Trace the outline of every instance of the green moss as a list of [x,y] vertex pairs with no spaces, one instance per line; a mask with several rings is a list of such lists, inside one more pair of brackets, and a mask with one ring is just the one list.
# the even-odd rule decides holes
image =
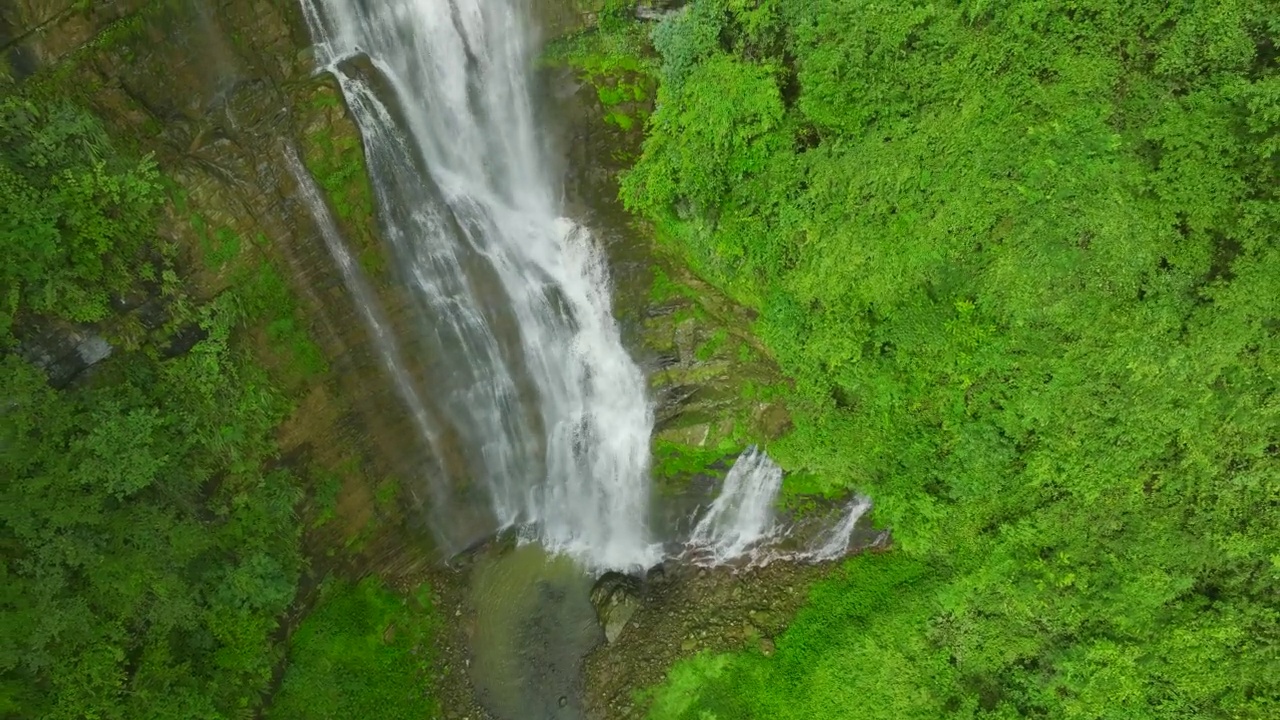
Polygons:
[[381,483],[377,488],[375,492],[375,503],[380,513],[389,514],[394,513],[396,509],[396,505],[400,497],[402,486],[400,482],[393,478],[388,478]]
[[362,250],[359,255],[359,261],[361,266],[366,273],[376,276],[384,272],[387,264],[385,254],[377,249],[370,247]]
[[203,219],[197,215],[192,217],[192,224],[198,234],[204,256],[205,265],[212,269],[216,270],[224,268],[239,255],[242,244],[238,235],[233,230],[224,227],[210,233],[204,223]]
[[339,108],[342,104],[339,95],[331,91],[325,92],[318,92],[313,95],[308,102],[309,106],[314,109]]
[[[329,125],[306,132],[303,138],[303,153],[306,166],[327,195],[331,206],[352,241],[363,267],[375,275],[385,267],[385,261],[379,259],[382,251],[377,239],[374,195],[365,160],[361,137],[353,126]],[[332,113],[334,108],[342,107],[338,90],[326,84],[317,89],[306,101],[315,109]]]
[[692,290],[686,286],[673,280],[669,274],[661,266],[654,266],[649,295],[651,301],[656,304],[664,303],[679,298],[689,298],[693,296]]
[[647,29],[642,23],[626,23],[611,29],[593,29],[553,41],[547,45],[541,58],[542,64],[572,67],[592,77],[601,79],[622,77],[630,74],[652,78],[656,78],[657,66],[656,59],[648,49]]
[[[132,55],[126,45],[142,37],[148,22],[173,4],[172,0],[151,0],[133,12],[122,16],[108,23],[93,37],[69,53],[57,63],[41,69],[36,75],[23,81],[28,92],[60,96],[82,97],[87,89],[80,78],[74,78],[75,72],[79,66],[99,52],[120,50],[124,56]],[[88,0],[81,0],[85,6],[89,5]]]
[[263,328],[268,339],[268,349],[274,356],[272,364],[281,383],[295,390],[309,379],[327,372],[328,364],[323,352],[311,337],[306,327],[305,317],[290,289],[272,263],[265,261],[241,269],[234,277],[232,292],[249,325]]
[[345,553],[352,557],[362,554],[368,547],[371,541],[378,535],[380,524],[380,515],[376,513],[369,517],[361,529],[353,535],[347,537],[343,546]]
[[343,486],[343,479],[340,474],[324,467],[313,467],[311,472],[313,479],[313,498],[314,506],[312,514],[311,527],[315,529],[321,528],[333,520],[336,516],[337,502]]
[[628,94],[624,93],[622,89],[615,85],[602,85],[597,87],[597,96],[601,104],[607,107],[620,104],[629,99]]
[[636,121],[630,116],[625,113],[618,111],[611,111],[605,115],[605,122],[615,126],[624,131],[628,131],[634,127]]
[[697,366],[685,369],[673,368],[652,375],[651,384],[656,387],[667,385],[710,385],[723,376],[727,370],[725,362],[705,362]]
[[349,238],[353,241],[359,262],[364,270],[375,277],[385,271],[386,261],[377,238],[374,198],[364,159],[363,149],[359,135],[336,135],[327,131],[316,131],[307,135],[306,163],[309,169],[328,197],[332,208]]
[[404,597],[389,589],[373,576],[354,585],[332,579],[321,589],[321,600],[290,639],[288,663],[280,689],[264,716],[270,720],[325,720],[355,718],[383,718],[389,720],[421,720],[438,714],[438,704],[430,695],[430,670],[434,655],[434,638],[440,624],[425,583]]
[[543,56],[543,63],[570,67],[577,71],[580,79],[595,88],[598,102],[604,111],[604,122],[625,132],[645,122],[651,110],[647,102],[656,93],[656,65],[645,51],[647,30],[644,24],[621,19],[630,15],[629,10],[617,12],[606,11],[598,28],[550,43]]
[[734,440],[725,438],[713,446],[693,446],[661,439],[655,441],[653,451],[653,477],[660,492],[669,493],[679,492],[689,481],[698,476],[722,477],[743,446]]
[[695,350],[695,357],[701,361],[707,361],[714,357],[727,341],[729,336],[727,329],[721,328],[715,331],[711,336]]
[[357,223],[361,231],[364,224],[373,217],[373,198],[364,161],[362,144],[358,135],[335,134],[327,130],[320,130],[307,134],[307,166],[328,195],[339,218],[349,223]]

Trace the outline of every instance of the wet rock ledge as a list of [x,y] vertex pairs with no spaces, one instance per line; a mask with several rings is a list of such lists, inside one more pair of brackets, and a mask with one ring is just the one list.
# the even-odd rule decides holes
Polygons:
[[598,646],[587,658],[584,667],[584,715],[587,720],[621,720],[644,717],[646,707],[636,702],[636,693],[663,681],[669,669],[680,659],[702,652],[751,651],[771,655],[775,639],[805,602],[810,585],[835,571],[840,564],[806,565],[779,563],[741,572],[728,568],[702,569],[669,563],[650,571],[644,580],[628,576],[624,581],[605,575],[595,589],[610,600],[601,616],[607,630],[618,609],[625,608],[628,619],[612,641]]

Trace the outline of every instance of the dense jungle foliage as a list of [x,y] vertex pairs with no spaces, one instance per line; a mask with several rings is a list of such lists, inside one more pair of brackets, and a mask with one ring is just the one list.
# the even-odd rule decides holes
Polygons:
[[[229,288],[207,299],[195,296],[175,265],[179,250],[156,233],[159,208],[181,200],[182,190],[163,178],[152,161],[122,154],[93,115],[57,94],[12,92],[0,100],[0,413],[0,718],[190,719],[254,718],[285,667],[280,702],[308,705],[306,714],[272,710],[271,717],[344,717],[354,701],[369,707],[368,697],[317,695],[314,688],[359,685],[384,698],[421,683],[421,664],[401,662],[405,643],[421,643],[434,615],[420,602],[408,613],[405,599],[368,580],[357,589],[334,578],[293,644],[305,644],[308,663],[287,652],[282,616],[293,605],[305,564],[297,506],[306,489],[304,478],[280,462],[274,429],[292,409],[288,388],[324,370],[323,356],[306,335],[286,285],[260,250],[226,232],[206,233],[205,261],[227,265],[238,255]],[[49,333],[99,332],[116,348],[112,356],[57,390],[50,386],[40,337]],[[247,341],[250,327],[265,328],[269,360],[284,371],[268,374]],[[325,660],[362,646],[365,658],[390,654],[390,661],[357,667]],[[405,626],[397,645],[383,647],[383,633],[393,620]],[[420,690],[404,707],[429,707]]]
[[[757,330],[794,382],[795,432],[769,449],[795,474],[794,491],[866,491],[897,541],[891,554],[850,560],[841,577],[815,589],[810,607],[777,643],[777,654],[703,657],[677,668],[655,696],[655,718],[1272,718],[1280,716],[1280,7],[1274,0],[1054,0],[879,2],[871,0],[695,0],[651,29],[652,60],[614,63],[615,68],[651,67],[661,83],[640,159],[622,181],[623,202],[654,224],[667,248],[759,315]],[[635,23],[606,22],[605,52],[640,51]]]
[[[93,116],[68,102],[10,96],[0,103],[0,192],[5,198],[0,237],[4,255],[3,359],[0,474],[4,477],[0,530],[5,553],[0,667],[5,673],[0,709],[6,716],[65,718],[220,718],[257,706],[275,665],[277,618],[292,601],[300,570],[299,527],[293,511],[300,492],[289,471],[267,468],[276,451],[271,432],[289,408],[260,368],[228,341],[237,324],[265,310],[244,293],[228,293],[198,308],[185,298],[170,260],[174,250],[157,241],[154,218],[167,193],[153,162],[124,159]],[[171,356],[168,343],[141,335],[93,378],[60,391],[48,386],[41,368],[25,359],[10,328],[43,323],[107,321],[120,299],[139,292],[156,294],[169,305],[169,335],[185,322],[195,323],[201,339],[188,351]]]

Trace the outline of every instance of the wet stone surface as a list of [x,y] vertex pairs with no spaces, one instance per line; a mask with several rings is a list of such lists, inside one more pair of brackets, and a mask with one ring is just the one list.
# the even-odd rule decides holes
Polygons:
[[585,719],[608,720],[644,717],[646,708],[635,701],[636,692],[662,683],[668,670],[678,660],[704,651],[721,652],[751,649],[768,654],[773,652],[773,638],[780,634],[806,600],[810,585],[835,570],[840,564],[808,565],[778,563],[761,568],[736,572],[731,568],[702,569],[671,563],[650,573],[643,585],[641,605],[630,619],[629,627],[615,642],[597,647],[585,661]]
[[640,606],[641,602],[640,594],[641,590],[640,582],[637,578],[618,572],[609,572],[597,580],[591,591],[590,598],[600,624],[604,631],[606,641],[610,643],[615,642],[621,635]]

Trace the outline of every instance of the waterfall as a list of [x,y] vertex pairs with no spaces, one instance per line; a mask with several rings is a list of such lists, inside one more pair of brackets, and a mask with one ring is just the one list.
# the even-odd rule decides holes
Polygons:
[[[470,509],[461,507],[479,489],[497,529],[512,527],[553,552],[566,553],[593,569],[643,570],[662,559],[661,545],[649,537],[649,446],[653,418],[642,373],[623,348],[612,314],[608,270],[589,230],[562,215],[553,164],[536,131],[528,74],[533,59],[520,0],[301,0],[321,67],[336,76],[363,137],[366,159],[394,269],[408,300],[408,321],[393,326],[347,248],[319,190],[291,146],[284,155],[393,382],[421,435],[438,459],[437,477],[425,478],[440,527],[474,523]],[[798,533],[775,517],[783,472],[763,451],[752,446],[742,453],[685,543],[685,558],[702,565],[832,560],[847,552],[856,524],[871,503],[856,497],[831,526]]]
[[829,528],[822,528],[804,547],[783,548],[784,541],[793,539],[794,528],[778,521],[775,510],[782,485],[783,470],[762,450],[752,445],[741,453],[727,475],[718,495],[697,523],[686,544],[685,558],[704,567],[740,563],[750,567],[763,565],[776,561],[822,562],[836,559],[847,553],[857,522],[872,505],[866,498],[855,496],[841,514],[841,519]]
[[434,436],[428,412],[415,388],[389,323],[383,316],[373,292],[347,248],[341,235],[337,222],[325,202],[318,186],[299,158],[295,147],[290,144],[284,147],[283,153],[290,173],[298,184],[298,193],[315,219],[327,249],[337,265],[347,288],[353,294],[355,303],[372,334],[385,368],[392,380],[400,397],[408,408],[418,431],[429,438]]
[[731,468],[717,497],[695,527],[688,542],[689,546],[700,550],[699,560],[704,564],[715,565],[731,561],[756,550],[774,540],[778,529],[774,517],[774,504],[782,483],[783,471],[763,452],[752,446],[743,452]]
[[[499,527],[517,527],[527,537],[597,568],[638,569],[660,560],[660,547],[648,537],[648,466],[652,415],[642,374],[623,348],[611,311],[607,270],[590,231],[561,216],[557,177],[536,129],[529,83],[530,45],[520,0],[302,0],[321,66],[336,76],[364,138],[367,163],[396,272],[409,297],[410,333],[401,345],[422,350],[388,359],[389,368],[408,361],[430,389],[430,418],[420,425],[438,455],[461,454],[449,471],[463,476],[430,479],[442,488],[481,487]],[[380,335],[373,310],[364,310],[375,335]],[[356,302],[370,307],[377,301],[355,294]]]

